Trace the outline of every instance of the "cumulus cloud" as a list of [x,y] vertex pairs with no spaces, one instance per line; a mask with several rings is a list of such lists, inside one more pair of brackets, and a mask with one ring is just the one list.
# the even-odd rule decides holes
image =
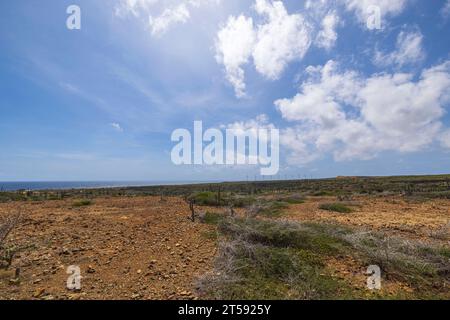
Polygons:
[[339,17],[336,12],[337,11],[332,11],[325,16],[322,21],[322,28],[319,32],[316,38],[316,45],[319,47],[324,48],[328,50],[332,48],[337,40],[338,36],[336,30],[339,23]]
[[[191,10],[207,4],[216,4],[220,2],[220,0],[188,0],[168,1],[164,2],[159,0],[121,0],[115,8],[116,16],[123,17],[129,14],[139,18],[147,19],[147,22],[153,36],[157,37],[161,36],[173,26],[177,24],[187,23],[191,16]],[[153,13],[161,8],[162,3],[162,11],[158,14]]]
[[313,13],[313,15],[322,16],[330,10],[335,10],[341,7],[348,12],[353,12],[360,23],[366,26],[368,20],[374,13],[373,8],[376,7],[380,9],[381,19],[385,20],[389,17],[393,17],[398,15],[403,12],[407,5],[412,0],[305,0],[305,9]]
[[293,61],[302,59],[310,47],[310,27],[301,14],[296,14],[289,15],[282,2],[278,1],[271,3],[265,0],[257,0],[255,6],[256,12],[266,18],[267,23],[257,26],[257,41],[253,53],[254,63],[257,71],[269,79],[275,80],[279,78],[281,74],[289,63]]
[[282,142],[291,152],[291,162],[302,163],[315,159],[325,153],[333,153],[335,160],[369,159],[384,151],[414,152],[422,149],[439,139],[444,146],[446,134],[442,135],[442,125],[441,120],[445,112],[444,108],[450,101],[450,61],[428,69],[423,70],[418,80],[414,80],[414,75],[405,73],[377,74],[367,78],[354,71],[341,71],[337,63],[330,60],[325,66],[308,67],[309,79],[302,84],[299,92],[294,98],[277,100],[275,104],[285,119],[296,124],[282,133]]
[[313,11],[317,14],[319,14],[323,13],[324,10],[328,10],[329,5],[330,7],[331,1],[329,0],[306,0],[305,3],[305,9]]
[[224,66],[227,79],[233,86],[237,97],[243,97],[245,93],[244,71],[241,67],[249,61],[253,50],[255,39],[255,33],[252,18],[247,18],[243,15],[236,17],[230,16],[227,23],[218,33],[216,41],[216,60]]
[[396,49],[392,52],[387,54],[377,51],[375,55],[374,61],[377,65],[382,66],[395,65],[401,67],[405,65],[412,64],[422,61],[426,56],[425,52],[423,48],[423,34],[419,31],[415,31],[409,32],[403,31],[398,35],[396,43]]
[[262,23],[254,25],[253,20],[242,15],[237,18],[232,16],[228,19],[228,23],[218,32],[215,49],[218,62],[224,65],[227,78],[233,86],[238,97],[245,95],[245,87],[243,65],[249,62],[251,57],[257,71],[268,79],[275,80],[279,78],[288,64],[293,61],[302,59],[311,45],[310,27],[301,14],[289,14],[281,1],[256,0],[254,7],[256,13],[262,17]]

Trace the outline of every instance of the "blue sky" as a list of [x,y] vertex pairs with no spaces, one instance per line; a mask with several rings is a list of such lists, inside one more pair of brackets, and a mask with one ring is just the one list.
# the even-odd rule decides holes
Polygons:
[[[246,128],[257,121],[258,116],[265,115],[265,125],[270,124],[281,130],[281,177],[355,175],[380,175],[448,173],[450,161],[450,42],[450,2],[444,0],[422,1],[418,0],[378,1],[331,0],[274,2],[267,0],[115,0],[43,1],[20,0],[0,2],[0,148],[0,180],[236,180],[254,177],[259,171],[253,167],[174,166],[171,161],[171,133],[178,128],[191,129],[195,120],[202,120],[206,128],[238,124]],[[68,30],[66,7],[76,3],[81,9],[81,30]],[[381,10],[381,29],[367,29],[367,8],[376,4]]]

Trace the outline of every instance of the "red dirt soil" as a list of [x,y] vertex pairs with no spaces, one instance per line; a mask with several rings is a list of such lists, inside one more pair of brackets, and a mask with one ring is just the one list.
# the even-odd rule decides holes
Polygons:
[[[124,198],[96,198],[90,206],[73,208],[74,200],[35,202],[15,202],[0,204],[0,216],[17,212],[20,207],[23,217],[22,223],[8,237],[8,242],[20,246],[31,246],[17,255],[13,261],[12,269],[20,267],[20,283],[11,283],[9,275],[4,272],[0,277],[0,299],[195,299],[195,281],[201,275],[211,270],[215,254],[215,241],[204,235],[214,231],[214,227],[189,221],[189,207],[182,199],[174,198],[144,197]],[[67,277],[66,270],[69,265],[76,265],[81,268],[82,288],[79,292],[69,291],[66,287]]]

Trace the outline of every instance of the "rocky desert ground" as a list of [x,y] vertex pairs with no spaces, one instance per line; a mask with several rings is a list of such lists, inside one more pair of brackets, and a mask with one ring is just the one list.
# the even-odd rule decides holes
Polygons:
[[[194,222],[190,221],[191,210],[183,197],[133,196],[95,197],[81,206],[72,198],[60,200],[32,201],[13,201],[0,204],[0,219],[19,212],[22,220],[9,234],[6,243],[17,251],[9,267],[0,271],[0,299],[140,299],[194,299],[205,298],[197,286],[206,275],[213,277],[221,274],[215,262],[223,245],[217,222],[207,223],[198,219]],[[448,250],[450,246],[450,200],[442,199],[413,202],[394,196],[375,197],[357,196],[345,204],[352,208],[351,213],[344,213],[320,209],[322,204],[335,201],[335,197],[308,196],[301,201],[286,203],[275,216],[261,216],[261,220],[301,223],[316,223],[334,224],[399,237],[407,242],[426,243]],[[375,294],[366,288],[366,261],[351,254],[341,253],[324,257],[324,268],[331,279],[341,279],[358,293],[357,298],[382,298],[415,297],[414,292],[421,289],[397,277],[388,277],[384,279],[382,294]],[[68,290],[66,284],[69,276],[67,272],[68,266],[80,266],[81,278],[81,290]],[[443,256],[449,263],[437,281],[439,297],[445,296],[448,285],[450,264],[447,250]],[[202,206],[201,211],[222,216],[229,214],[225,208]],[[240,208],[236,210],[237,219],[245,219],[249,208]]]
[[[182,199],[172,198],[162,201],[157,197],[138,197],[134,198],[98,198],[89,206],[72,207],[73,200],[26,203],[15,202],[0,205],[1,215],[21,211],[23,221],[10,235],[9,242],[25,248],[16,255],[10,270],[20,269],[20,281],[16,283],[12,280],[11,271],[3,273],[0,283],[0,298],[7,299],[191,299],[196,297],[193,285],[197,277],[211,269],[216,249],[214,241],[205,235],[213,231],[211,226],[204,224],[195,224],[189,221],[189,209]],[[81,268],[81,290],[72,292],[66,289],[67,269],[71,264]]]

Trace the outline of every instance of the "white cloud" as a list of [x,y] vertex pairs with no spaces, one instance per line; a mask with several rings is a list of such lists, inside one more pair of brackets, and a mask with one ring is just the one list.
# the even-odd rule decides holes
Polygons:
[[218,33],[216,44],[216,56],[219,57],[218,62],[224,65],[228,80],[234,86],[237,97],[242,97],[245,93],[244,71],[241,66],[248,63],[251,56],[257,71],[268,79],[278,79],[288,64],[293,61],[302,59],[311,45],[310,32],[310,27],[301,14],[289,15],[281,1],[270,2],[266,0],[256,0],[254,7],[255,11],[265,20],[260,24],[253,26],[253,20],[242,15],[238,18],[230,17],[227,24]]
[[380,9],[381,19],[385,20],[389,17],[393,17],[398,15],[403,12],[407,5],[412,0],[307,0],[305,3],[305,9],[311,13],[316,17],[323,17],[329,10],[336,10],[340,7],[343,7],[345,11],[353,12],[358,20],[362,25],[366,26],[369,18],[374,14],[373,7],[377,7]]
[[439,138],[440,141],[442,146],[445,148],[450,149],[450,129],[442,133],[442,134]]
[[115,130],[119,132],[123,132],[124,131],[120,124],[118,123],[110,123],[110,126],[115,129]]
[[446,18],[450,17],[450,0],[447,0],[443,7],[442,7],[441,11],[441,15],[445,18]]
[[324,67],[309,67],[305,70],[310,77],[310,79],[302,84],[302,93],[297,94],[294,98],[279,100],[275,103],[279,108],[284,118],[290,121],[295,121],[304,119],[308,119],[326,126],[333,126],[333,121],[343,117],[343,114],[339,107],[339,105],[335,100],[331,98],[330,94],[334,95],[336,99],[347,104],[355,103],[357,90],[360,86],[357,73],[352,71],[341,73],[336,73],[337,65],[334,61],[329,61]]
[[382,19],[385,19],[386,16],[395,16],[401,13],[405,8],[408,0],[338,0],[343,3],[348,11],[354,11],[357,16],[358,20],[363,23],[366,23],[369,16],[374,13],[367,10],[372,6],[377,6],[380,8]]
[[172,25],[179,23],[183,23],[187,22],[190,18],[190,13],[186,5],[187,4],[182,3],[174,7],[168,8],[163,11],[160,15],[155,18],[149,15],[149,27],[150,25],[152,35],[156,36],[164,34]]
[[253,59],[257,71],[269,79],[275,80],[279,78],[286,67],[291,62],[297,60],[301,60],[309,49],[311,43],[310,36],[310,27],[301,14],[296,14],[289,15],[281,1],[277,1],[270,3],[266,0],[256,0],[255,7],[256,12],[267,19],[267,23],[257,26],[257,41],[253,53]]
[[412,64],[422,61],[426,56],[425,52],[423,48],[423,36],[420,31],[407,32],[403,31],[399,33],[397,38],[395,51],[387,54],[377,51],[375,55],[374,61],[376,64],[381,66],[394,65],[401,67],[405,65]]
[[329,0],[308,0],[306,1],[305,2],[305,9],[314,11],[317,13],[319,13],[329,8],[331,1]]
[[241,132],[249,130],[256,134],[257,130],[260,129],[275,129],[275,126],[271,123],[269,121],[269,117],[265,114],[259,114],[255,119],[251,119],[246,121],[238,121],[225,125],[223,125],[220,127],[233,130],[235,132]]
[[237,97],[243,97],[245,93],[244,71],[241,66],[247,63],[251,56],[255,40],[255,33],[253,27],[253,22],[252,18],[247,18],[242,15],[236,18],[232,16],[229,18],[227,23],[218,33],[216,43],[216,58],[218,62],[224,65],[227,79],[233,86]]
[[316,45],[319,47],[324,48],[328,50],[332,48],[335,44],[337,40],[338,36],[336,30],[339,23],[339,17],[335,11],[332,11],[325,16],[322,21],[322,28],[319,32],[316,38]]
[[138,16],[143,12],[148,12],[153,5],[159,2],[159,0],[122,0],[116,5],[115,9],[115,13],[117,17],[118,16],[122,17],[128,14],[131,14],[137,17]]
[[450,101],[450,61],[423,71],[419,79],[415,81],[412,74],[399,73],[391,74],[378,74],[366,78],[353,71],[340,71],[336,63],[330,60],[324,67],[308,67],[310,79],[302,84],[300,93],[291,99],[282,99],[275,102],[284,119],[298,124],[282,133],[282,143],[292,152],[291,161],[301,163],[314,159],[325,153],[333,153],[336,160],[369,159],[384,151],[414,152],[423,149],[438,139],[442,133],[442,125],[441,120],[445,112],[444,108]]
[[[121,0],[115,8],[115,12],[116,16],[123,17],[129,14],[139,18],[147,19],[147,22],[153,36],[157,37],[161,36],[169,30],[173,25],[186,23],[191,17],[191,11],[203,5],[212,4],[218,4],[221,0],[173,0],[169,1],[153,0]],[[154,13],[163,7],[159,14]]]

